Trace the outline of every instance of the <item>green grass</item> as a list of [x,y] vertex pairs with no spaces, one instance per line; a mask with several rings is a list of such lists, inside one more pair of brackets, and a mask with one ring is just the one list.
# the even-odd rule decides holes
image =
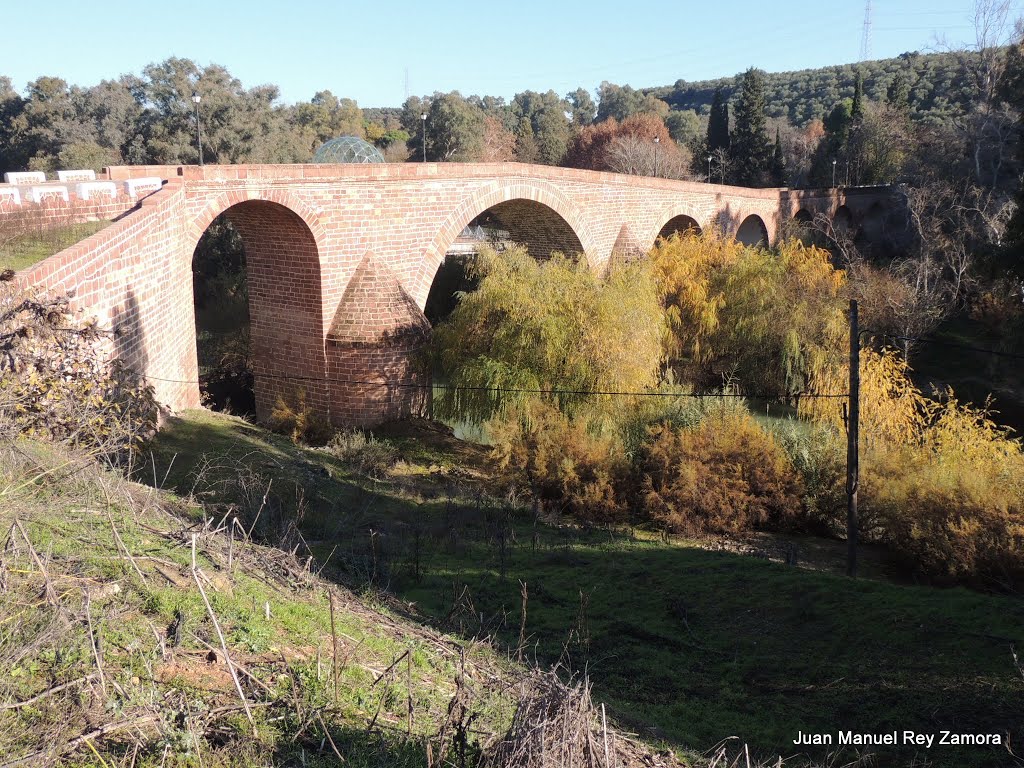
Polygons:
[[0,270],[11,269],[17,271],[27,268],[64,249],[102,230],[111,223],[108,219],[64,226],[47,230],[27,233],[14,238],[0,247]]
[[[528,592],[525,655],[547,664],[560,658],[590,675],[596,695],[620,719],[650,739],[665,741],[681,753],[703,752],[730,735],[748,744],[761,757],[794,755],[796,732],[941,730],[1011,734],[1015,744],[1024,739],[1024,679],[1013,663],[1011,647],[1024,648],[1024,605],[1019,598],[895,583],[885,578],[884,557],[868,551],[869,579],[851,580],[841,577],[843,544],[819,539],[761,537],[760,549],[780,551],[795,543],[807,567],[792,567],[768,558],[713,551],[688,541],[665,541],[642,532],[591,530],[534,521],[525,509],[502,499],[483,470],[482,450],[447,439],[404,433],[392,439],[404,459],[382,481],[363,477],[324,452],[302,449],[237,419],[195,411],[171,422],[152,446],[159,477],[177,454],[167,481],[177,488],[215,495],[238,487],[211,478],[237,476],[239,462],[276,488],[285,516],[301,496],[301,527],[319,561],[340,581],[388,589],[437,626],[472,636],[492,635],[512,653],[518,652],[522,582]],[[937,766],[991,766],[1011,764],[1004,749],[942,747],[917,756]],[[196,480],[201,453],[235,457]],[[909,764],[915,755],[901,750],[878,764]]]
[[[153,714],[156,721],[135,730],[143,749],[132,758],[134,734],[116,734],[91,740],[102,756],[96,762],[84,742],[60,759],[64,765],[208,766],[247,765],[337,765],[331,749],[322,747],[327,731],[352,766],[424,766],[427,742],[443,723],[460,661],[450,639],[422,628],[303,571],[302,562],[274,550],[235,540],[229,568],[225,536],[199,538],[198,563],[208,580],[206,590],[232,653],[261,683],[244,681],[259,735],[254,737],[224,665],[206,660],[210,645],[219,650],[219,640],[191,574],[190,535],[200,531],[205,510],[167,494],[158,494],[36,443],[23,441],[14,446],[0,445],[0,532],[6,541],[15,521],[20,521],[58,597],[55,606],[44,597],[44,574],[16,531],[4,549],[0,597],[0,705],[45,696],[37,703],[12,709],[0,706],[0,750],[4,761],[50,762],[46,752],[101,724]],[[474,699],[479,733],[501,733],[510,720],[514,699],[483,688]],[[501,680],[511,666],[481,645],[463,644],[468,664]],[[338,694],[332,685],[332,623],[339,639]],[[168,627],[179,613],[184,617],[181,646],[173,649]],[[383,670],[408,650],[412,661],[376,683]],[[411,738],[406,735],[409,697],[415,710]],[[73,686],[51,697],[44,694],[64,682]],[[333,589],[336,607],[333,623],[327,593]],[[102,660],[103,682],[98,681],[97,653]],[[134,566],[120,552],[133,554]]]

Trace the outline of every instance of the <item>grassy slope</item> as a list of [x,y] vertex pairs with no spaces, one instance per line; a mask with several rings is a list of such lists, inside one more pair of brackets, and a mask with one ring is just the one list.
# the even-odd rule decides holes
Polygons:
[[[30,442],[0,447],[0,530],[6,545],[0,554],[0,765],[40,765],[61,754],[65,765],[204,766],[238,765],[337,765],[327,733],[350,765],[425,765],[425,736],[436,732],[445,718],[462,652],[474,688],[477,737],[506,728],[514,701],[493,683],[508,676],[509,667],[482,645],[460,643],[375,609],[349,592],[308,573],[294,556],[235,539],[228,567],[227,537],[203,532],[201,509],[167,494],[157,494]],[[198,565],[232,655],[257,679],[242,678],[260,738],[254,738],[220,651],[217,635],[191,574],[190,536],[199,532]],[[333,644],[328,593],[335,596],[339,675],[337,696],[331,678]],[[171,626],[179,610],[184,618],[180,645],[173,648]],[[382,672],[408,649],[412,658],[375,684]],[[413,739],[405,739],[410,695],[414,708]],[[100,736],[95,730],[113,723],[127,726]],[[21,523],[38,560],[12,524]],[[48,601],[43,586],[49,579],[57,599]],[[47,696],[49,689],[67,683],[71,686]]]
[[111,223],[108,219],[71,225],[45,231],[25,234],[18,237],[0,247],[0,271],[5,269],[22,270],[100,231]]
[[[801,553],[814,553],[815,568],[795,568],[767,559],[713,551],[687,543],[538,523],[512,505],[487,499],[486,463],[478,449],[449,440],[393,439],[405,460],[379,480],[368,479],[323,452],[303,450],[236,419],[197,411],[171,423],[153,447],[161,475],[175,454],[170,483],[215,495],[233,492],[216,478],[237,460],[257,470],[285,497],[295,497],[294,481],[302,487],[303,527],[314,551],[344,580],[382,584],[443,626],[470,634],[492,634],[512,648],[518,646],[522,582],[526,584],[528,653],[548,662],[566,653],[576,668],[588,667],[598,697],[623,719],[682,750],[705,750],[729,735],[751,743],[760,755],[791,755],[797,730],[834,732],[841,727],[870,732],[904,729],[1009,732],[1020,742],[1023,682],[1013,665],[1010,646],[1024,647],[1024,603],[1012,598],[840,577],[833,542],[798,541]],[[942,748],[926,755],[934,765],[985,766],[1008,764],[1005,750]],[[222,457],[196,478],[200,450]],[[898,762],[907,764],[915,756],[903,751]]]

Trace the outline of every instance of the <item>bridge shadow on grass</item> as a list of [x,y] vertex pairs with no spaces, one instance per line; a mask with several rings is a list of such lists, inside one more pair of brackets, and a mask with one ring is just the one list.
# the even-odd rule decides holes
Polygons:
[[[984,596],[961,589],[943,590],[850,580],[729,553],[590,535],[571,543],[544,542],[536,549],[520,546],[506,556],[506,577],[501,579],[494,543],[472,544],[456,557],[437,556],[422,579],[398,579],[391,587],[432,616],[446,616],[452,609],[452,595],[468,591],[464,603],[485,616],[482,628],[463,610],[466,631],[494,632],[510,649],[517,644],[521,580],[528,587],[527,631],[531,653],[544,663],[568,656],[572,668],[589,670],[596,697],[608,703],[619,718],[641,733],[678,745],[707,749],[726,736],[738,736],[764,758],[804,751],[791,743],[798,733],[835,733],[841,729],[875,734],[907,729],[930,733],[943,729],[972,733],[1000,733],[1020,744],[1024,731],[1020,716],[1024,684],[1013,663],[1010,647],[1024,643],[1024,604],[1011,598]],[[1005,749],[949,748],[928,754],[934,765],[1008,765]]]
[[[757,558],[619,532],[543,524],[479,493],[484,486],[429,449],[391,442],[406,459],[374,480],[358,476],[323,453],[304,452],[238,420],[198,413],[162,434],[157,452],[158,477],[176,442],[185,449],[172,471],[175,481],[189,477],[197,444],[207,451],[231,449],[282,481],[289,475],[304,489],[306,507],[299,525],[326,574],[357,590],[369,584],[402,600],[392,604],[409,618],[469,637],[490,636],[511,655],[518,654],[523,584],[527,595],[525,657],[545,665],[560,660],[590,676],[596,696],[620,722],[649,739],[700,752],[733,735],[763,758],[805,752],[791,743],[798,733],[885,733],[894,731],[996,733],[1016,744],[1024,740],[1024,682],[1014,665],[1010,647],[1024,648],[1024,600],[957,589],[938,589],[843,577]],[[935,747],[919,754],[938,766],[1014,765],[1004,747]],[[913,750],[883,754],[879,765],[910,764]],[[824,759],[826,748],[809,756]]]

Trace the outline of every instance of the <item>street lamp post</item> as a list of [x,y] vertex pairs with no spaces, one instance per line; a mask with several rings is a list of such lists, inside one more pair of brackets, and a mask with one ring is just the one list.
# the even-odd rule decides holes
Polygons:
[[201,97],[198,92],[194,91],[191,98],[195,106],[195,112],[197,139],[197,146],[199,158],[199,165],[204,165],[202,145],[201,142],[201,133],[199,107],[201,101]]
[[660,137],[655,136],[654,141],[655,146],[654,157],[654,176],[658,178],[658,151],[660,143]]
[[833,158],[832,163],[832,187],[834,188],[836,185],[835,180],[836,168],[837,160]]
[[709,155],[707,159],[708,161],[708,170],[707,179],[709,184],[712,183],[711,170],[712,156]]
[[425,113],[421,113],[422,129],[423,161],[426,164],[426,126],[427,114]]

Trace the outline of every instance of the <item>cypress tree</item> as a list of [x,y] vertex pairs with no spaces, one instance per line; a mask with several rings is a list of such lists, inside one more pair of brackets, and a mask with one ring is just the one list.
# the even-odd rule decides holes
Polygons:
[[734,166],[734,178],[736,183],[748,186],[760,186],[766,182],[771,156],[771,150],[767,133],[765,109],[764,77],[762,71],[752,68],[743,73],[740,96],[735,109],[734,130],[732,136],[730,151]]
[[718,88],[715,92],[709,118],[707,138],[707,148],[710,153],[718,149],[728,149],[730,140],[729,129],[728,105],[723,98],[722,89]]
[[855,76],[854,93],[851,114],[852,119],[856,123],[863,119],[863,77],[859,70]]
[[776,133],[774,149],[770,167],[771,175],[771,180],[774,185],[780,187],[785,185],[785,163],[781,141],[780,131],[777,127]]
[[527,117],[523,117],[516,132],[515,151],[516,161],[524,163],[536,163],[539,158],[539,149],[535,137],[531,122]]

